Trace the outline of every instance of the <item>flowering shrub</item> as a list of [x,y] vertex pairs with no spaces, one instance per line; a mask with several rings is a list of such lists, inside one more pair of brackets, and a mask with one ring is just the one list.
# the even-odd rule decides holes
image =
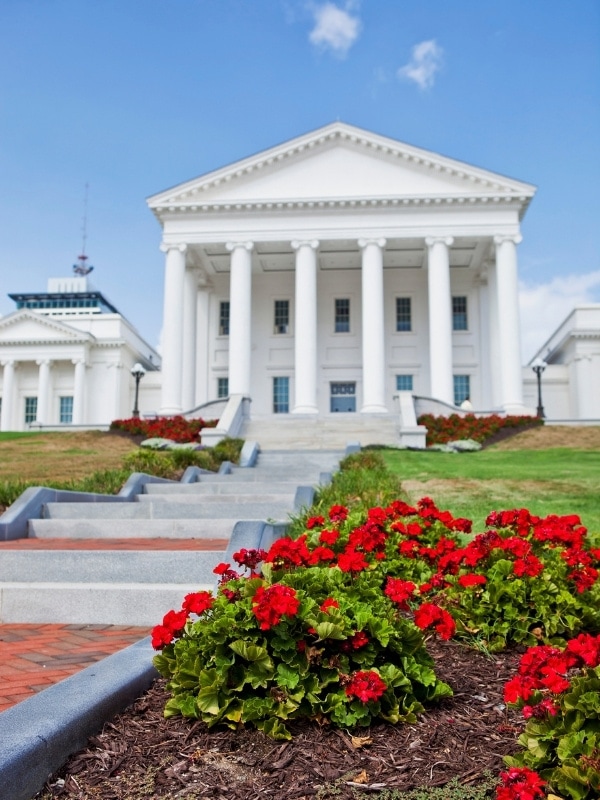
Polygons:
[[133,435],[142,435],[148,438],[165,438],[179,443],[198,442],[201,429],[207,427],[215,427],[219,420],[205,420],[201,418],[189,419],[180,416],[172,417],[157,417],[151,420],[133,418],[113,421],[110,426],[111,430],[121,430]]
[[442,444],[455,440],[470,439],[482,443],[504,428],[516,428],[529,427],[543,424],[543,420],[537,417],[525,416],[507,416],[491,415],[483,417],[478,417],[473,414],[460,415],[454,414],[447,417],[424,414],[418,418],[418,424],[423,425],[427,428],[427,445]]
[[528,795],[516,793],[517,775],[522,775],[530,787],[546,783],[563,797],[575,800],[589,800],[600,796],[600,635],[583,634],[567,642],[565,647],[539,646],[530,648],[521,658],[517,675],[505,685],[504,694],[506,702],[519,706],[528,722],[518,742],[525,748],[523,752],[505,759],[512,769],[502,775],[503,786],[498,793],[498,800],[517,800]]
[[[163,651],[153,660],[172,694],[165,708],[165,716],[177,714],[201,719],[210,726],[220,723],[235,728],[240,722],[252,724],[275,738],[290,738],[285,721],[299,719],[328,719],[337,726],[369,725],[376,717],[390,722],[415,721],[425,704],[451,694],[450,688],[436,677],[431,659],[425,650],[422,633],[382,590],[379,577],[354,562],[330,568],[327,559],[311,564],[311,554],[305,540],[282,540],[276,541],[268,553],[242,550],[234,557],[250,574],[241,574],[225,562],[214,569],[222,577],[216,597],[187,597],[180,611],[169,611],[151,635],[154,647]],[[264,558],[261,576],[255,573],[259,558]]]

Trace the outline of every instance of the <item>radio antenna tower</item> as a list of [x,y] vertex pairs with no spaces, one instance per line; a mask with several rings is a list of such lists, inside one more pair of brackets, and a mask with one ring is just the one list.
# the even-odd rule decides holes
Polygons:
[[78,263],[72,266],[76,276],[86,276],[93,271],[94,267],[87,264],[88,257],[85,252],[86,248],[87,234],[87,209],[89,184],[85,183],[84,202],[84,210],[82,222],[82,244],[81,253],[78,257]]

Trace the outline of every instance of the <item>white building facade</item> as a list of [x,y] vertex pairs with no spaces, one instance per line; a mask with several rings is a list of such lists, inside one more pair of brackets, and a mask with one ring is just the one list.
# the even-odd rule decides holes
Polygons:
[[335,123],[151,197],[148,202],[161,225],[165,267],[161,413],[176,414],[220,396],[239,393],[252,399],[252,417],[267,417],[273,414],[394,413],[394,395],[403,390],[458,405],[468,395],[476,408],[525,413],[519,338],[517,252],[521,239],[520,222],[535,191],[533,186],[341,123]]
[[105,426],[115,419],[131,416],[134,380],[129,371],[137,361],[147,370],[146,383],[147,399],[158,401],[160,388],[160,356],[103,295],[92,287],[86,276],[49,280],[47,293],[11,295],[17,304],[17,311],[0,319],[0,431],[25,430],[31,427],[82,426]]

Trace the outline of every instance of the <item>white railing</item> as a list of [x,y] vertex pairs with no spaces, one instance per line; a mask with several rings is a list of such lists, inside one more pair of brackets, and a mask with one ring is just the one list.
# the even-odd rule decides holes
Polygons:
[[229,395],[226,406],[219,419],[218,425],[214,428],[204,428],[201,432],[201,439],[202,443],[208,446],[213,446],[225,438],[235,438],[241,433],[244,423],[249,418],[250,398],[240,394]]

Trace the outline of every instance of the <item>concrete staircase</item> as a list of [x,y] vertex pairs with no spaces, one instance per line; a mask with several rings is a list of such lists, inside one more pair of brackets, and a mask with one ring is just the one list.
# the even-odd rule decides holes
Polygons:
[[339,413],[325,416],[317,415],[283,415],[265,420],[256,419],[246,421],[241,435],[247,440],[260,442],[262,448],[272,450],[343,450],[349,442],[358,442],[363,446],[374,444],[397,446],[400,442],[400,419],[398,415],[386,414]]
[[180,607],[184,595],[192,591],[214,588],[216,580],[212,570],[219,561],[229,560],[228,551],[235,528],[235,548],[257,546],[253,540],[245,541],[243,531],[257,530],[257,524],[239,525],[239,521],[269,521],[285,523],[311,495],[297,487],[319,485],[322,474],[335,471],[343,452],[305,452],[261,452],[255,468],[234,468],[230,475],[204,474],[197,483],[149,483],[133,502],[51,502],[44,505],[41,518],[29,520],[28,538],[2,543],[0,550],[0,622],[108,624],[152,626],[161,620],[167,609]]

